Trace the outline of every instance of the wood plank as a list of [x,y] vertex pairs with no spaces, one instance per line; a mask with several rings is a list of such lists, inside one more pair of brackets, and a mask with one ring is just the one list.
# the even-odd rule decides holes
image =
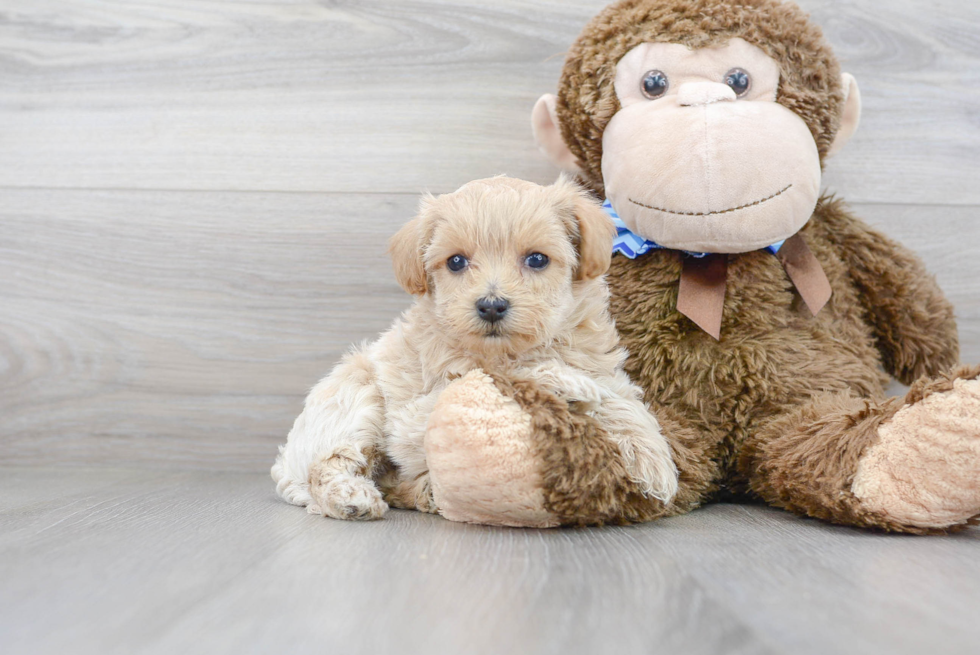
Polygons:
[[[306,391],[329,370],[350,344],[377,336],[412,300],[395,285],[384,243],[413,212],[417,201],[413,195],[350,195],[7,190],[0,210],[0,307],[0,461],[23,464],[138,464],[143,466],[266,470],[298,411]],[[980,231],[975,208],[858,205],[855,211],[920,252],[959,310],[964,361],[980,362]]]
[[468,179],[502,172],[552,174],[530,141],[529,111],[537,96],[554,86],[567,38],[602,4],[596,1],[535,6],[531,12],[525,2],[370,2],[326,5],[305,0],[259,4],[174,0],[142,4],[107,2],[82,8],[68,1],[20,8],[0,25],[6,57],[0,59],[0,143],[0,185],[129,188],[409,191],[454,188]]
[[[20,3],[0,15],[0,186],[33,187],[390,192],[449,191],[468,180],[502,172],[538,181],[552,180],[555,172],[534,149],[529,128],[529,110],[538,95],[555,89],[565,49],[605,0],[547,1],[407,0],[328,4],[299,0],[270,4],[185,0],[84,3],[56,0],[43,3]],[[980,99],[980,4],[969,0],[938,0],[926,12],[917,0],[876,0],[850,4],[831,0],[803,0],[862,86],[866,117],[852,144],[828,166],[828,183],[852,201],[979,205]]]
[[[33,481],[19,483],[33,489],[71,479],[76,492],[32,511],[0,513],[0,577],[0,650],[6,653],[102,653],[145,652],[146,642],[176,617],[288,541],[301,524],[276,521],[283,509],[273,503],[270,485],[259,475],[200,474],[131,472],[129,477],[106,486],[102,472],[34,471]],[[5,470],[2,476],[4,491],[11,484]]]
[[844,151],[828,163],[825,184],[853,202],[952,204],[976,204],[980,191],[975,183],[980,176],[980,65],[980,4],[969,0],[941,0],[924,5],[916,0],[875,0],[844,4],[836,0],[802,0],[798,3],[808,10],[826,34],[845,70],[856,76],[862,93],[863,111],[860,129]]
[[383,331],[411,300],[395,283],[385,251],[386,240],[415,211],[415,196],[329,196],[274,194],[203,194],[19,191],[6,193],[0,216],[4,237],[0,245],[0,303],[0,415],[4,415],[0,455],[12,462],[133,461],[254,469],[267,467],[309,389],[352,344]]
[[[649,525],[638,530],[637,539],[648,549],[661,546],[700,582],[721,593],[726,606],[740,607],[739,616],[778,645],[781,652],[804,653],[828,653],[929,652],[973,653],[979,632],[972,618],[979,599],[975,583],[980,577],[980,567],[975,560],[980,538],[977,529],[946,537],[919,539],[896,535],[884,535],[824,524],[760,506],[714,505],[677,519],[666,532]],[[932,640],[943,634],[941,646]]]
[[[384,522],[359,531],[359,526],[310,525],[308,531],[177,621],[152,650],[161,654],[193,648],[213,649],[300,650],[312,644],[332,652],[352,647],[364,653],[596,653],[614,647],[616,653],[682,652],[687,653],[775,653],[760,632],[747,630],[733,608],[723,606],[660,548],[644,548],[622,533],[493,529],[453,524],[439,518],[397,511]],[[255,630],[253,616],[269,615],[268,606],[276,607],[276,629],[264,634]],[[249,592],[264,580],[277,580],[262,597]],[[206,625],[223,625],[221,634],[208,631]],[[313,577],[296,574],[308,566]]]
[[311,516],[274,498],[271,481],[263,474],[29,469],[0,469],[0,499],[17,490],[72,489],[64,495],[0,513],[0,649],[6,653],[168,653],[257,652],[542,653],[802,653],[973,653],[980,629],[973,617],[980,595],[979,529],[948,537],[887,536],[825,525],[759,506],[713,505],[684,516],[635,527],[539,531],[469,526],[414,512],[393,511],[378,523],[349,523]]
[[[773,653],[674,563],[654,553],[637,553],[630,541],[599,533],[497,530],[461,525],[413,512],[393,512],[386,521],[369,524],[328,521],[273,499],[271,480],[252,474],[159,473],[105,487],[101,471],[35,472],[34,486],[68,477],[86,490],[69,504],[51,502],[47,513],[0,514],[0,571],[5,582],[0,593],[0,647],[5,652],[265,652],[314,645],[320,650],[342,649],[357,652],[500,652],[502,648],[528,652],[594,652],[611,633],[620,635],[621,653],[641,653],[662,642],[693,653]],[[615,563],[626,556],[637,562],[628,567]],[[52,630],[46,617],[59,616],[57,629]],[[569,596],[580,599],[573,607],[563,603]],[[594,567],[600,559],[609,562],[601,572]]]
[[127,483],[148,484],[153,478],[152,473],[140,470],[103,468],[94,473],[87,470],[62,469],[58,471],[41,470],[37,467],[2,468],[2,494],[0,494],[0,523],[5,529],[0,532],[0,544],[12,534],[10,527],[15,514],[21,520],[28,515],[44,515],[70,508],[84,498],[102,493],[105,488]]

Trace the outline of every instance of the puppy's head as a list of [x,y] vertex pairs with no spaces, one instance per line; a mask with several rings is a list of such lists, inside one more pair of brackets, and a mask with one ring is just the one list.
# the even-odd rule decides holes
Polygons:
[[614,227],[599,205],[575,184],[563,178],[549,187],[504,177],[471,182],[452,194],[423,198],[419,214],[392,238],[389,248],[399,283],[410,293],[432,298],[437,319],[448,336],[471,350],[487,352],[518,352],[550,341],[562,330],[580,292],[593,280],[604,274],[609,267]]

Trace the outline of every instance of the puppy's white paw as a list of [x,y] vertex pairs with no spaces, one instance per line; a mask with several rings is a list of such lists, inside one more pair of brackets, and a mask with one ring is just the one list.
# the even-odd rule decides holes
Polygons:
[[388,508],[380,492],[371,480],[364,477],[345,474],[339,474],[325,480],[322,478],[311,483],[311,494],[314,501],[308,508],[309,513],[318,513],[326,517],[344,520],[373,520],[382,518]]
[[545,362],[528,368],[523,372],[537,384],[564,399],[580,413],[586,413],[598,410],[605,398],[609,396],[608,392],[594,380],[583,372],[569,366],[554,362]]

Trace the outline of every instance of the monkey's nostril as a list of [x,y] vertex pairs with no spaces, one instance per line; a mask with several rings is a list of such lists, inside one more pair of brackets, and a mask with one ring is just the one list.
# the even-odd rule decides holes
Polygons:
[[476,307],[479,317],[483,320],[493,323],[502,319],[509,308],[509,302],[504,299],[499,299],[481,298],[476,303]]

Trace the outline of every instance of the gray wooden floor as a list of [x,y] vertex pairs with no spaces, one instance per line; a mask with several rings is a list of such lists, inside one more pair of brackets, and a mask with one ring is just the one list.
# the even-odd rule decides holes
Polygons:
[[874,535],[799,520],[773,509],[718,504],[686,516],[638,527],[546,531],[490,528],[451,523],[435,516],[397,510],[378,523],[350,523],[321,519],[277,501],[264,474],[4,468],[0,485],[0,641],[4,653],[555,653],[923,653],[975,653],[980,634],[976,616],[980,594],[980,531],[933,539]]
[[[548,183],[556,174],[531,143],[529,112],[538,95],[554,90],[566,47],[605,0],[280,0],[269,2],[218,0],[0,0],[0,652],[6,653],[355,652],[973,653],[980,637],[980,528],[952,537],[918,539],[865,534],[805,521],[761,507],[715,506],[644,527],[544,532],[479,528],[397,511],[380,523],[353,525],[319,519],[275,500],[267,469],[307,390],[352,342],[376,335],[409,301],[395,283],[382,244],[413,212],[419,191],[448,192],[470,179],[503,173]],[[867,220],[919,251],[958,308],[964,361],[980,362],[980,4],[974,0],[803,0],[861,86],[866,114],[852,143],[828,164],[825,183]]]

